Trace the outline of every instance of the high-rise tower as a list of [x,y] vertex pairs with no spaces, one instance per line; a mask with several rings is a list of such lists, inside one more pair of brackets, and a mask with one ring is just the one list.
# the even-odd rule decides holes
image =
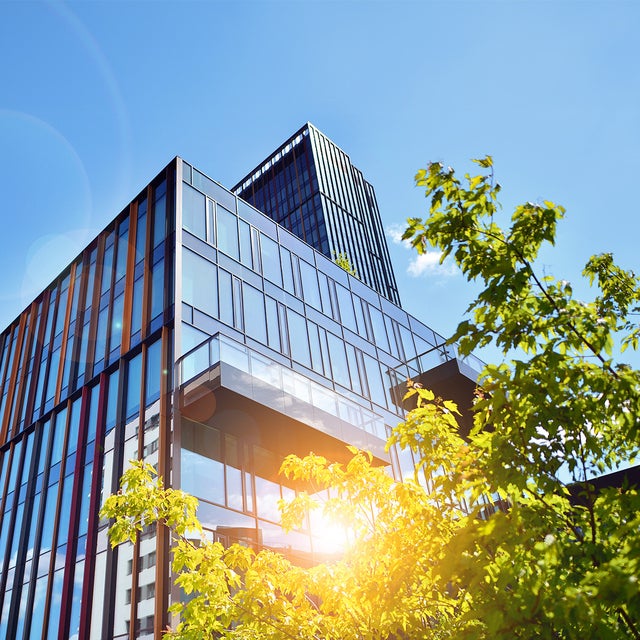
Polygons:
[[374,189],[364,178],[362,172],[352,164],[349,156],[314,126],[308,122],[233,188],[234,193],[253,205],[329,258],[345,253],[361,280],[394,303],[400,304],[397,286],[388,251]]

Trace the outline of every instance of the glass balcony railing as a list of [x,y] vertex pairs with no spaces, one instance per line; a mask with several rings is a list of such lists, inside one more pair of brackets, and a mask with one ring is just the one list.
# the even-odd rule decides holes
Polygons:
[[[217,334],[180,358],[177,363],[177,381],[180,388],[206,371],[222,364],[229,366],[247,376],[245,384],[259,387],[259,392],[272,390],[272,396],[278,396],[282,399],[293,399],[306,406],[340,420],[380,439],[386,439],[386,431],[383,418],[353,401],[260,353],[222,334]],[[236,388],[237,391],[251,397],[252,389]],[[221,385],[225,386],[224,374]],[[304,412],[297,412],[296,417]],[[283,411],[291,415],[291,411]],[[259,395],[254,389],[254,395]]]
[[485,363],[479,358],[472,354],[463,357],[459,355],[455,346],[442,343],[419,355],[406,362],[409,371],[409,375],[416,375],[427,372],[444,363],[453,360],[457,360],[465,365],[475,372],[476,376],[484,369]]

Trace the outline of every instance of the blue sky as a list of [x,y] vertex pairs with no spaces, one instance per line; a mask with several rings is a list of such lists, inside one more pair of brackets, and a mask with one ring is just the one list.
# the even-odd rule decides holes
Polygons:
[[0,326],[5,327],[102,227],[175,155],[180,155],[229,187],[307,120],[312,122],[344,149],[375,187],[405,308],[445,335],[452,332],[475,291],[451,266],[415,262],[415,255],[391,239],[409,216],[424,215],[426,200],[412,182],[416,170],[435,160],[468,171],[470,158],[492,153],[506,211],[520,201],[550,199],[568,208],[555,249],[544,252],[539,265],[543,271],[576,282],[584,262],[592,253],[611,250],[622,265],[640,272],[637,183],[640,172],[640,79],[637,34],[640,29],[640,2],[619,0],[554,2],[262,1],[238,2],[0,2],[0,208]]

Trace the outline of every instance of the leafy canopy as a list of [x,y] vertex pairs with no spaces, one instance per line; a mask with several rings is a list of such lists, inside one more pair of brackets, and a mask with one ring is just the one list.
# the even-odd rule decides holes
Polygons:
[[[391,434],[388,447],[410,448],[417,464],[403,481],[395,481],[364,452],[352,450],[353,458],[344,466],[316,456],[286,458],[281,472],[310,488],[280,506],[285,530],[299,526],[310,509],[318,509],[348,527],[350,541],[341,560],[301,569],[276,552],[208,542],[195,518],[195,501],[180,492],[165,488],[152,469],[140,461],[124,474],[121,492],[107,500],[102,515],[115,520],[110,532],[112,544],[134,539],[144,525],[157,522],[172,530],[174,578],[189,599],[172,605],[177,622],[167,638],[242,638],[332,640],[414,638],[455,639],[513,638],[586,639],[640,638],[640,498],[637,491],[626,486],[596,492],[588,479],[638,455],[640,405],[640,372],[614,359],[614,347],[637,349],[640,282],[635,275],[616,266],[610,253],[590,258],[583,273],[596,292],[592,302],[575,300],[570,283],[536,275],[533,264],[543,243],[554,243],[556,227],[565,210],[549,202],[519,205],[505,228],[497,224],[499,185],[494,183],[490,156],[477,161],[482,173],[459,179],[453,170],[434,163],[415,176],[431,204],[428,219],[412,218],[404,235],[420,253],[432,245],[454,260],[467,279],[479,281],[483,288],[453,337],[462,356],[493,341],[505,355],[504,362],[484,368],[474,408],[474,427],[466,440],[458,434],[456,406],[412,385],[408,393],[417,406]],[[326,487],[332,497],[320,505],[314,495]],[[494,512],[486,496],[509,508]]]

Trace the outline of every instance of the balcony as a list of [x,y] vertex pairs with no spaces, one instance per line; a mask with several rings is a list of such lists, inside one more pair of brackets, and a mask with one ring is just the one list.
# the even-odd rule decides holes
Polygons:
[[[345,443],[370,452],[382,463],[390,463],[390,458],[385,450],[386,430],[383,418],[353,401],[258,352],[222,334],[218,333],[180,358],[177,363],[178,402],[182,414],[191,419],[205,423],[212,419],[224,403],[225,409],[241,410],[250,417],[243,421],[253,424],[262,437],[281,441],[282,447],[288,452],[306,454],[310,450],[334,459],[345,459]],[[246,423],[232,426],[236,430],[247,429]]]
[[479,375],[485,364],[473,354],[460,358],[454,346],[442,343],[408,361],[407,363],[389,373],[392,383],[392,396],[396,405],[407,411],[415,407],[415,399],[403,400],[406,390],[406,382],[407,378],[434,392],[437,396],[456,403],[462,415],[459,419],[461,435],[468,435],[473,423],[472,404]]

